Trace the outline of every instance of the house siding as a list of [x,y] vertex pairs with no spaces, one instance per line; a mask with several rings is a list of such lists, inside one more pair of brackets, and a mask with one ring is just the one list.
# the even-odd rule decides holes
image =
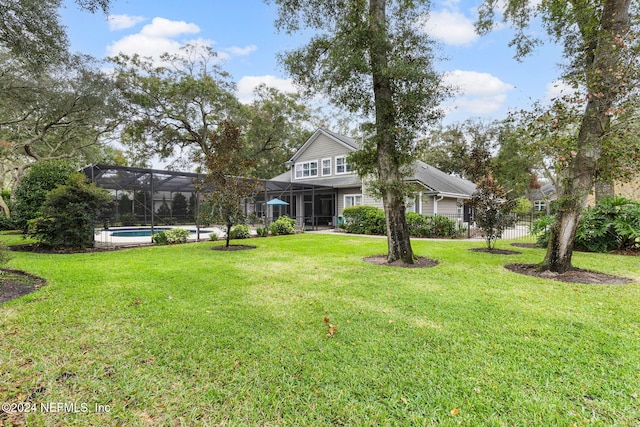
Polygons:
[[313,143],[309,145],[307,149],[296,159],[296,163],[299,163],[317,160],[320,163],[322,159],[328,158],[332,158],[332,175],[335,174],[335,156],[347,155],[351,152],[348,148],[325,135],[321,134]]

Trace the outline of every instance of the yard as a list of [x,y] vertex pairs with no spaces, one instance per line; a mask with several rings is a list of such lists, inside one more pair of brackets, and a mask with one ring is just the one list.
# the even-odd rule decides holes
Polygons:
[[[0,424],[10,425],[318,425],[463,425],[467,426],[640,425],[640,264],[637,257],[575,253],[575,266],[634,279],[633,285],[577,285],[519,275],[506,270],[505,264],[540,262],[543,250],[518,248],[520,255],[500,255],[467,251],[483,242],[457,241],[414,241],[416,254],[439,260],[439,266],[425,269],[392,268],[364,263],[363,257],[385,253],[386,240],[366,237],[304,234],[251,240],[255,250],[224,252],[209,250],[217,242],[68,255],[17,253],[7,267],[42,276],[50,283],[34,293],[0,306],[0,402],[28,405],[31,412],[0,412]],[[506,242],[498,242],[498,248],[515,249]]]

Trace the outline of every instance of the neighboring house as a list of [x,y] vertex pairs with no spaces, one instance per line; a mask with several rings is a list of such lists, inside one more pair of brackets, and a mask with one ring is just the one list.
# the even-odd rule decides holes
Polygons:
[[557,197],[555,185],[551,183],[543,184],[539,189],[534,189],[531,194],[532,207],[534,212],[544,212],[549,215],[550,211],[550,203],[555,200]]
[[[271,182],[289,183],[288,190],[270,196],[279,198],[289,203],[287,212],[291,217],[304,218],[305,225],[335,225],[335,220],[342,216],[345,207],[363,205],[382,207],[382,201],[368,193],[366,185],[350,167],[347,161],[347,156],[360,147],[355,139],[347,137],[319,128],[304,144],[287,163],[290,170],[271,179]],[[468,211],[464,206],[475,190],[475,183],[445,173],[418,160],[414,168],[414,174],[406,179],[416,184],[418,191],[413,199],[407,200],[407,211],[430,215],[440,214],[467,220]],[[308,185],[311,190],[295,191],[290,189]],[[268,218],[278,214],[277,210],[272,210],[264,213]]]

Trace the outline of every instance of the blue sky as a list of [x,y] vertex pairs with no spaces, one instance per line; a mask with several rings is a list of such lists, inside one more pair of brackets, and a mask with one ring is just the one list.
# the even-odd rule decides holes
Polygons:
[[[66,0],[66,7],[61,10],[62,19],[67,28],[73,50],[102,58],[122,51],[129,54],[138,53],[145,56],[154,56],[166,51],[177,51],[180,45],[194,41],[211,46],[224,61],[223,66],[237,82],[240,99],[249,100],[253,88],[262,82],[286,91],[296,90],[277,62],[277,53],[303,45],[306,39],[303,35],[289,35],[277,32],[274,26],[276,9],[259,0],[113,0],[110,17],[80,11],[71,0]],[[447,81],[458,87],[460,93],[445,105],[447,113],[446,122],[462,121],[468,118],[501,119],[511,109],[524,108],[536,100],[551,97],[559,89],[552,84],[561,73],[557,65],[561,60],[559,48],[547,43],[519,64],[513,57],[513,50],[507,46],[512,31],[503,27],[486,36],[478,37],[473,30],[475,11],[481,0],[433,0],[431,17],[424,29],[440,42],[438,55],[448,58],[435,64],[438,70],[447,73]]]

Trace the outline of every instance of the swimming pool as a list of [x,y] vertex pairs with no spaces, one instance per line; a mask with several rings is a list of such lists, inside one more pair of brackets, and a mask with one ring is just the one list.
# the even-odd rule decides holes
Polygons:
[[[108,229],[96,229],[95,240],[96,244],[111,245],[123,245],[148,244],[152,243],[150,226],[132,226],[128,227],[116,227]],[[198,238],[196,226],[193,224],[180,226],[167,226],[165,225],[152,228],[155,234],[174,228],[182,228],[187,230],[191,233],[187,238],[188,241],[196,241]],[[211,232],[219,236],[224,235],[223,231],[216,227],[200,228],[200,233],[199,240],[209,240]]]
[[[138,228],[124,229],[120,228],[111,232],[111,237],[149,237],[153,234],[151,228]],[[170,230],[170,228],[164,227],[154,227],[153,232],[155,234],[165,231]],[[189,230],[191,234],[195,234],[197,230]]]

